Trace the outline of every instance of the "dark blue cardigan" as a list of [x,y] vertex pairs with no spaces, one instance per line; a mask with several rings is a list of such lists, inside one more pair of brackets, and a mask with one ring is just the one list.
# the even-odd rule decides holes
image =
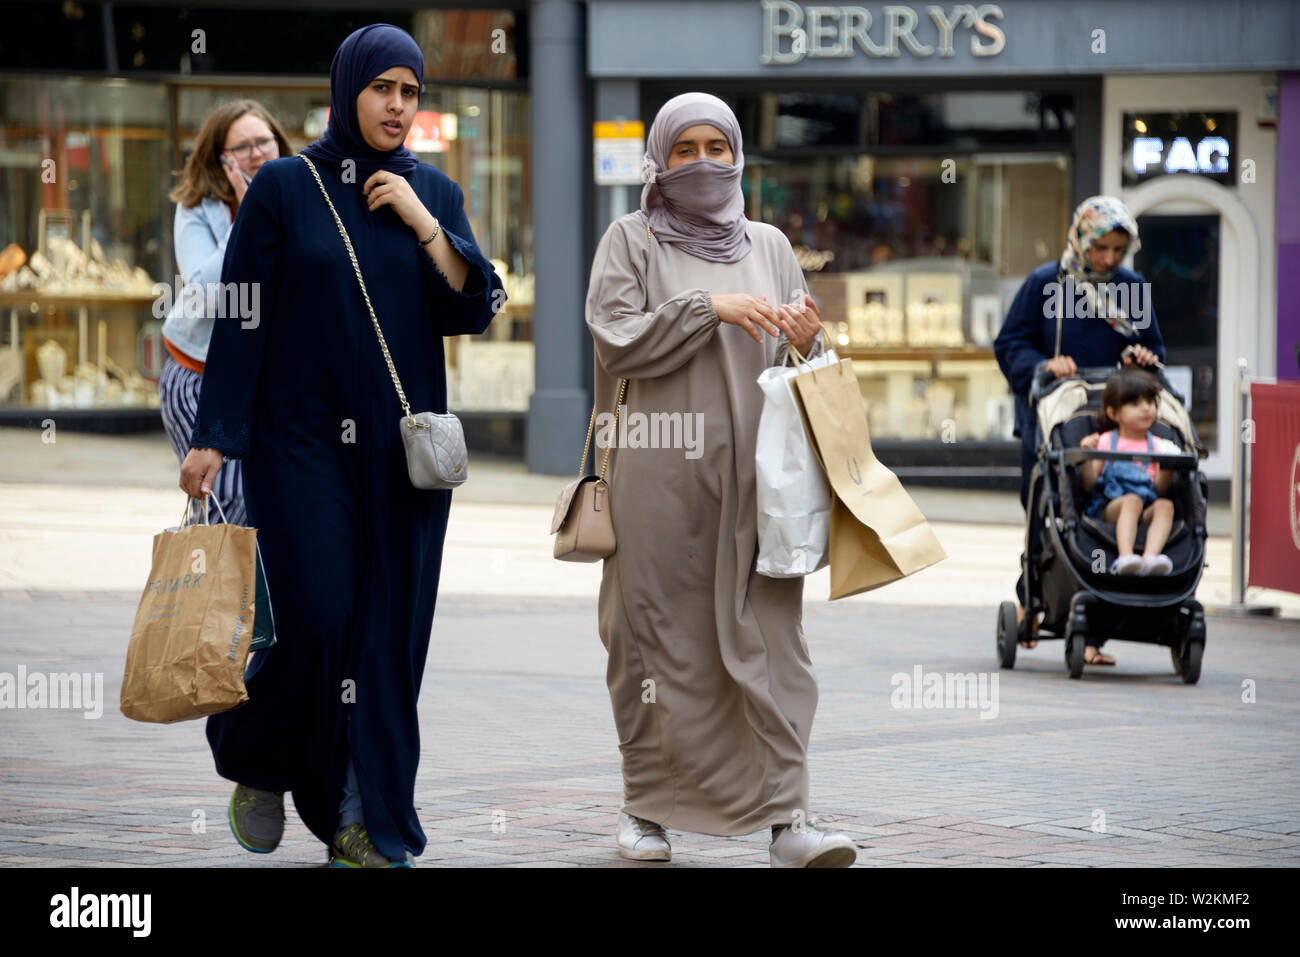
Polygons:
[[[1038,363],[1054,355],[1057,323],[1056,312],[1044,307],[1050,297],[1046,285],[1057,281],[1057,262],[1049,262],[1034,270],[1018,290],[994,344],[995,355],[1015,397],[1015,434],[1027,443],[1033,442],[1033,415],[1027,399],[1034,370]],[[1072,357],[1079,367],[1108,366],[1119,363],[1122,350],[1130,343],[1146,346],[1164,361],[1165,352],[1155,315],[1148,297],[1142,300],[1149,310],[1145,317],[1149,322],[1133,340],[1125,339],[1100,318],[1076,318],[1067,311],[1061,322],[1061,354]],[[1117,267],[1111,283],[1143,283],[1142,275],[1123,267]]]

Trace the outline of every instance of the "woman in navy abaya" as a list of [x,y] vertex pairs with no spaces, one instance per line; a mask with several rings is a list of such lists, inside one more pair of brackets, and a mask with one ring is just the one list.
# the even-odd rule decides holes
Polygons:
[[[289,791],[304,823],[330,848],[331,863],[340,866],[404,866],[424,850],[425,838],[412,802],[420,749],[417,702],[430,637],[451,492],[414,489],[408,477],[398,424],[403,413],[343,241],[319,187],[301,156],[267,162],[249,188],[230,235],[221,281],[243,285],[255,314],[216,319],[190,452],[182,466],[181,486],[192,495],[206,494],[225,457],[243,458],[247,512],[257,530],[276,619],[277,645],[254,656],[247,679],[250,702],[236,710],[208,718],[207,733],[219,774],[238,783],[230,802],[231,828],[242,847],[264,853],[276,848],[284,828],[283,793]],[[371,301],[412,411],[446,411],[443,336],[482,333],[504,300],[500,280],[473,240],[459,185],[402,146],[418,106],[424,65],[417,43],[399,28],[379,23],[347,37],[332,61],[328,132],[303,151],[314,163],[352,242]]]

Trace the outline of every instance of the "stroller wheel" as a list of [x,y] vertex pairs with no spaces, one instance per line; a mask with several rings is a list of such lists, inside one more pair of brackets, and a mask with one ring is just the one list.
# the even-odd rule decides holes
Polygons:
[[998,656],[1001,667],[1008,669],[1014,668],[1019,638],[1019,630],[1016,620],[1016,603],[1004,600],[999,607],[996,629],[996,643]]
[[1191,612],[1191,619],[1188,623],[1180,646],[1171,649],[1176,671],[1181,675],[1185,684],[1196,684],[1199,679],[1206,635],[1205,623],[1202,608],[1196,603]]
[[1076,594],[1072,601],[1065,629],[1065,656],[1070,678],[1077,679],[1082,676],[1085,662],[1084,657],[1088,625],[1088,614],[1089,601],[1083,594]]
[[1184,683],[1195,684],[1199,679],[1204,645],[1203,641],[1189,640],[1185,647],[1185,651],[1181,663],[1181,673]]
[[1086,640],[1086,635],[1082,633],[1072,633],[1067,636],[1065,649],[1066,663],[1069,670],[1069,677],[1073,679],[1081,678],[1084,668],[1084,655]]

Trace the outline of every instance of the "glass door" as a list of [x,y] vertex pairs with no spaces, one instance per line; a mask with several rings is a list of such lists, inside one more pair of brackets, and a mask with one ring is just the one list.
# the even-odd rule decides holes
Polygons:
[[1152,302],[1175,385],[1188,394],[1189,413],[1203,444],[1211,451],[1217,450],[1219,429],[1217,403],[1220,245],[1220,219],[1218,215],[1145,215],[1137,218],[1141,248],[1135,257],[1134,268],[1151,284]]

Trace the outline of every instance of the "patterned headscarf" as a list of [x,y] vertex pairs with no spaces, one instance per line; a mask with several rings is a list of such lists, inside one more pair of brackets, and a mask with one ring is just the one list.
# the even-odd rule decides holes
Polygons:
[[[658,111],[647,137],[647,149],[643,159],[642,214],[659,241],[676,244],[692,255],[713,262],[734,263],[745,257],[752,247],[740,184],[744,165],[740,126],[732,110],[720,99],[707,93],[693,92],[673,97]],[[725,135],[734,155],[732,165],[705,157],[668,169],[668,159],[674,143],[684,130],[699,124],[713,125]]]
[[1097,195],[1084,200],[1077,208],[1067,235],[1067,244],[1059,262],[1058,279],[1063,281],[1068,275],[1089,300],[1094,313],[1127,339],[1136,334],[1123,310],[1116,307],[1113,296],[1098,298],[1095,283],[1110,281],[1116,269],[1096,273],[1091,267],[1087,253],[1096,241],[1113,230],[1121,230],[1129,236],[1128,253],[1135,253],[1140,247],[1136,222],[1122,201],[1111,196]]

